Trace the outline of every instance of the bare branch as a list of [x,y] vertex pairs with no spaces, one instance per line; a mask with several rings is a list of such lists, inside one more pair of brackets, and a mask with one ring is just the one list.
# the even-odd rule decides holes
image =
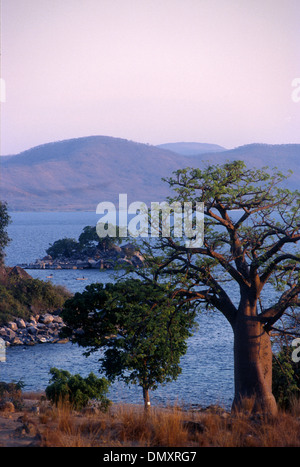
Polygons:
[[265,328],[267,331],[270,330],[272,325],[281,318],[284,313],[286,309],[298,303],[298,296],[300,292],[300,284],[294,284],[290,289],[284,292],[277,303],[267,309],[262,313],[258,317],[261,322],[266,323]]

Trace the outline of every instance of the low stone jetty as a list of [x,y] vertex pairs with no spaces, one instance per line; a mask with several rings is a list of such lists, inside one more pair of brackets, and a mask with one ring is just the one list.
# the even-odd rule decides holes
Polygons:
[[59,315],[59,310],[53,313],[48,313],[41,315],[35,315],[30,317],[28,322],[21,318],[16,318],[5,325],[0,326],[0,336],[5,342],[6,346],[27,345],[32,345],[46,343],[64,343],[68,341],[68,339],[61,339],[59,334],[64,324],[62,319]]

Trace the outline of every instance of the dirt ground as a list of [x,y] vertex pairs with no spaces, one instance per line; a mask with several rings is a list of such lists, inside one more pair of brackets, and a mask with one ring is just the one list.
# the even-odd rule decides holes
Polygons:
[[24,407],[22,411],[11,411],[9,407],[5,410],[0,412],[0,447],[37,447],[40,445],[41,437],[39,422],[39,414],[34,412],[37,402],[36,400],[24,400]]

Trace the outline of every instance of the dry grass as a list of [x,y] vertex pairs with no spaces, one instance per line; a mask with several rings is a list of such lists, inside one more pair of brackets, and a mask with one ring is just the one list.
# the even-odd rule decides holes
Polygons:
[[41,435],[41,446],[50,447],[211,447],[285,447],[289,446],[300,447],[300,400],[293,403],[291,412],[280,412],[276,419],[270,420],[264,420],[259,417],[252,417],[247,411],[232,415],[223,411],[183,411],[180,407],[164,408],[152,408],[147,415],[142,407],[127,404],[121,405],[116,404],[106,413],[73,412],[68,406],[61,406],[57,408],[44,407],[39,416],[39,422]]

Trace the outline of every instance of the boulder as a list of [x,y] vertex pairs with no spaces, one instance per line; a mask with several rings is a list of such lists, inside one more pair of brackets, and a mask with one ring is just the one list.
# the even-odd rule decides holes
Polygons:
[[18,328],[19,329],[24,329],[26,328],[26,324],[24,320],[20,318],[17,318],[15,321]]
[[52,256],[50,255],[46,255],[46,256],[42,258],[42,260],[47,261],[52,261]]
[[46,343],[50,341],[45,337],[42,336],[37,338],[38,343]]
[[15,337],[11,342],[12,345],[22,345],[23,343],[23,342],[19,337]]
[[54,318],[52,314],[46,313],[48,314],[42,315],[40,316],[39,321],[39,322],[43,324],[47,324],[52,323]]
[[6,335],[6,328],[5,327],[1,327],[0,330],[0,337],[5,337]]
[[8,327],[13,331],[17,331],[18,329],[18,327],[16,323],[14,322],[10,322],[7,324],[7,328]]
[[37,333],[37,329],[36,326],[31,326],[27,327],[27,330],[29,334],[33,335]]
[[34,326],[37,324],[37,320],[32,316],[31,316],[27,324],[27,327]]
[[8,275],[10,276],[14,276],[19,277],[23,279],[32,279],[32,277],[22,268],[18,266],[14,266],[16,267],[8,268]]
[[7,340],[12,341],[16,336],[16,332],[5,326],[4,331],[1,331],[1,337],[5,340]]
[[59,316],[53,316],[53,323],[63,324],[63,319]]

